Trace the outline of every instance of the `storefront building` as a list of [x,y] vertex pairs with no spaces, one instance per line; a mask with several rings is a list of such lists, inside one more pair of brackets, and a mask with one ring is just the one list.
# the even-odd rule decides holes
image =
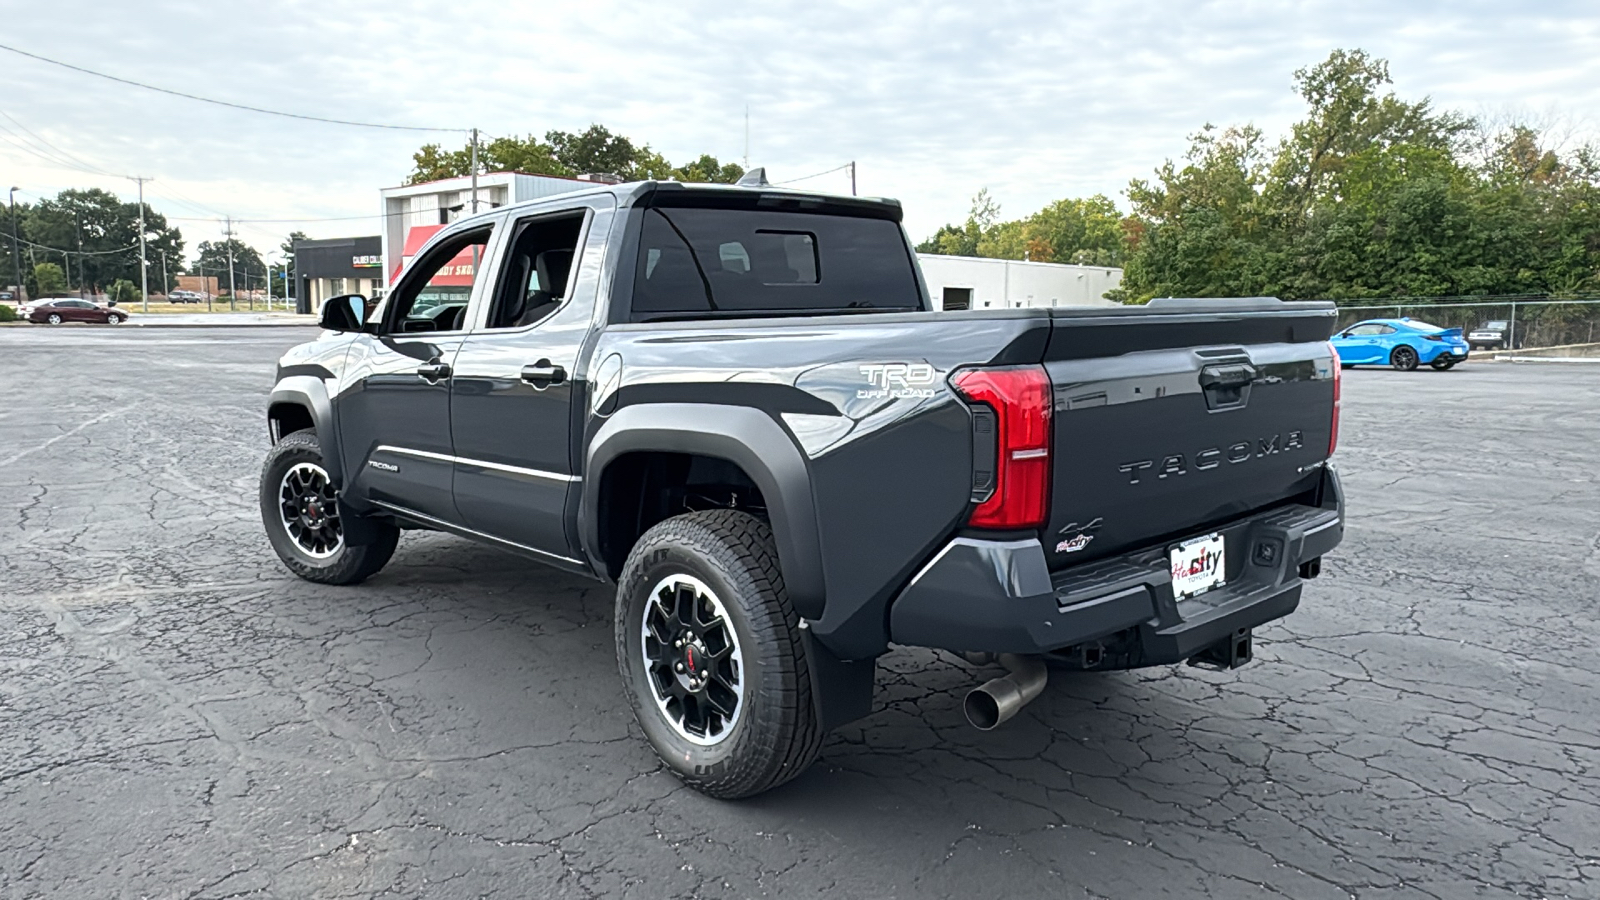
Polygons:
[[293,248],[295,263],[297,311],[306,314],[319,313],[323,300],[346,294],[362,294],[373,300],[382,297],[385,287],[382,236],[295,241]]

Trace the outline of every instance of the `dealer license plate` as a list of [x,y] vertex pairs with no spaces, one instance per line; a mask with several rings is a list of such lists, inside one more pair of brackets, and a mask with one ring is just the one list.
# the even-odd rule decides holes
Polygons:
[[1175,599],[1181,599],[1197,595],[1223,584],[1225,580],[1225,541],[1221,534],[1214,534],[1184,542],[1170,551],[1171,577]]

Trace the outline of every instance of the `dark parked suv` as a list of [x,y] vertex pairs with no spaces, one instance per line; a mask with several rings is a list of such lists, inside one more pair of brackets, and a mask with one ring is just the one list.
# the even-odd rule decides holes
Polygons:
[[967,696],[967,716],[983,729],[1003,722],[1043,689],[1047,663],[1081,671],[1192,663],[1231,668],[1251,659],[1251,629],[1289,614],[1343,533],[1342,491],[1330,463],[1338,428],[1339,365],[1327,341],[1335,321],[1332,305],[1261,300],[1161,300],[1142,307],[934,311],[894,202],[776,190],[759,180],[749,186],[619,185],[561,195],[465,218],[435,235],[380,304],[350,295],[323,305],[324,336],[283,356],[266,413],[272,442],[259,484],[262,518],[273,547],[290,571],[313,581],[351,585],[381,570],[404,529],[443,530],[616,586],[615,649],[626,696],[656,753],[687,783],[715,797],[747,797],[797,776],[816,756],[828,729],[871,712],[876,659],[893,643],[944,648],[1008,670]]

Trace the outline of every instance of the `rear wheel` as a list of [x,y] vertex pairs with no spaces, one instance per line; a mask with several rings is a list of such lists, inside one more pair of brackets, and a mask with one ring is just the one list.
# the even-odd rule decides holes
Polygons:
[[347,543],[336,490],[323,463],[319,442],[314,431],[302,429],[287,436],[271,449],[263,469],[259,498],[263,522],[271,544],[285,566],[296,575],[310,581],[329,584],[355,584],[378,572],[390,560],[398,541],[399,527],[387,522],[369,522],[373,539],[358,547]]
[[63,320],[59,314],[52,313],[47,316],[47,324],[56,325],[62,324]]
[[732,799],[756,795],[800,775],[816,758],[824,736],[813,705],[809,670],[797,618],[787,597],[768,525],[751,515],[733,510],[712,510],[675,517],[653,526],[635,545],[619,578],[615,622],[619,670],[639,725],[661,759],[688,785],[713,797]]
[[1409,346],[1403,345],[1395,348],[1391,355],[1390,363],[1394,369],[1402,371],[1412,371],[1418,367],[1419,360],[1416,350]]

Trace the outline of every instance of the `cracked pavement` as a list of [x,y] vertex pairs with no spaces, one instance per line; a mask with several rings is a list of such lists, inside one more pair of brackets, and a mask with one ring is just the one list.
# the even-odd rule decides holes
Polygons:
[[278,565],[262,533],[254,496],[266,435],[262,414],[276,355],[314,332],[298,329],[164,331],[68,328],[0,330],[13,381],[0,410],[0,897],[985,897],[1592,898],[1600,895],[1600,676],[1596,675],[1600,570],[1600,367],[1470,364],[1451,372],[1347,371],[1340,462],[1349,496],[1349,533],[1294,615],[1257,633],[1257,663],[1229,673],[1174,667],[1131,673],[1055,675],[1041,698],[998,732],[976,733],[961,718],[963,691],[992,674],[942,653],[899,648],[881,660],[877,712],[834,733],[810,773],[755,800],[724,804],[686,790],[656,763],[622,700],[609,631],[612,598],[604,587],[448,536],[408,532],[391,566],[363,586],[337,589],[298,581]]

